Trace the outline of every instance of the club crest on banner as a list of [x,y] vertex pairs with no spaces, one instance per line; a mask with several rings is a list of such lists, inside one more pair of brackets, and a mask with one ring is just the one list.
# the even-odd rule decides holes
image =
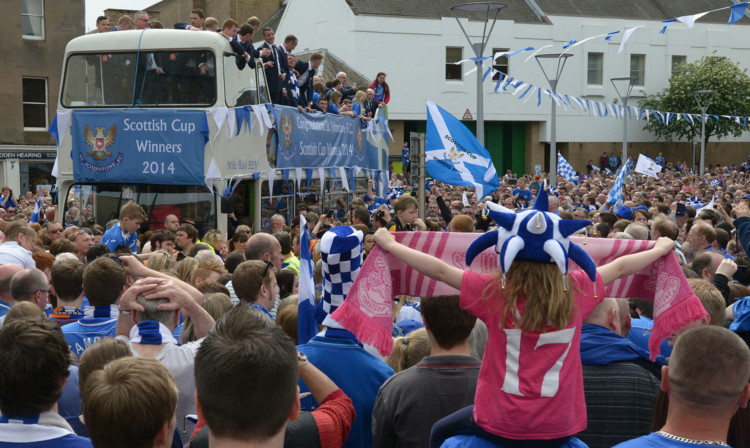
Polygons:
[[281,126],[282,132],[285,138],[283,143],[287,151],[293,144],[292,138],[293,130],[293,117],[288,114],[282,114],[281,121]]
[[112,147],[115,143],[117,135],[117,126],[113,124],[105,134],[106,126],[99,127],[95,126],[96,133],[93,132],[87,123],[83,129],[83,134],[84,144],[91,149],[86,152],[86,156],[92,157],[91,161],[85,159],[83,152],[78,154],[81,164],[86,168],[92,171],[99,172],[106,172],[121,164],[124,158],[123,153],[118,153],[114,160],[104,166],[101,166],[91,162],[101,162],[106,161],[114,155],[108,148]]
[[107,127],[94,127],[96,134],[93,133],[88,125],[85,125],[83,132],[86,145],[90,146],[91,150],[87,152],[88,156],[94,156],[93,160],[104,161],[113,154],[106,149],[114,144],[117,133],[116,125],[113,124],[105,136],[104,132]]
[[360,127],[355,124],[355,128],[356,138],[358,143],[356,147],[361,154],[363,150],[363,140],[364,136],[362,131]]

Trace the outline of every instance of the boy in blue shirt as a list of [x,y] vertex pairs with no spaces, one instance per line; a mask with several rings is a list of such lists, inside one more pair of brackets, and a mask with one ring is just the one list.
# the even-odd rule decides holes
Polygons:
[[135,203],[128,203],[121,208],[120,213],[120,220],[102,235],[101,243],[106,245],[111,252],[114,252],[117,247],[122,246],[128,247],[133,253],[137,253],[137,230],[146,218],[145,212],[141,206]]

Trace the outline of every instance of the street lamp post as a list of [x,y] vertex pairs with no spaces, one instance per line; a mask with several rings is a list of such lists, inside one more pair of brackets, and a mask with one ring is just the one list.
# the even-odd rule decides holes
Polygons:
[[[477,84],[477,118],[476,131],[477,139],[483,147],[484,145],[484,124],[483,101],[483,92],[482,87],[483,81],[482,60],[477,59],[483,56],[486,47],[500,11],[508,5],[496,2],[485,1],[487,2],[481,2],[461,4],[455,5],[450,8],[453,15],[474,52],[476,58]],[[481,41],[477,43],[473,43],[455,12],[486,12],[486,16]],[[488,33],[487,26],[491,19],[492,22]],[[493,10],[495,13],[493,18],[489,17]]]
[[[554,53],[552,54],[543,54],[535,56],[536,60],[549,84],[553,95],[555,95],[558,82],[568,58],[574,56],[569,53]],[[550,153],[549,157],[550,169],[550,177],[549,181],[551,187],[556,187],[557,183],[557,160],[556,137],[556,102],[551,99],[550,142]],[[542,60],[552,60],[557,59],[557,64],[553,76],[548,75],[542,63]]]
[[[622,161],[623,165],[627,160],[627,121],[624,114],[625,108],[627,108],[627,104],[633,88],[636,77],[618,77],[616,78],[611,78],[610,80],[615,90],[623,105],[623,114],[622,118],[623,122],[623,138]],[[624,96],[618,88],[618,83],[620,83],[624,86],[626,81],[627,83]]]
[[[716,92],[712,90],[702,90],[700,91],[695,91],[694,96],[702,113],[701,120],[701,150],[700,155],[699,176],[704,173],[705,163],[705,151],[706,147],[705,130],[705,124],[707,117],[706,112],[710,105]],[[701,99],[703,99],[703,104],[701,103]]]

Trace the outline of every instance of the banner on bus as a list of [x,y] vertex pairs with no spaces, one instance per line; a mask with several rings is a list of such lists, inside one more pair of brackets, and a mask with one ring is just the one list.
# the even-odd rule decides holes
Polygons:
[[204,146],[206,142],[207,128],[205,111],[124,110],[93,110],[89,111],[73,111],[71,133],[73,137],[72,152],[74,181],[79,182],[104,182],[188,185],[202,185],[204,181]]
[[383,126],[375,127],[374,131],[369,131],[360,119],[329,114],[313,113],[301,113],[295,108],[274,105],[278,118],[277,124],[278,140],[276,159],[276,168],[350,167],[360,167],[368,169],[378,169],[379,147],[383,138]]

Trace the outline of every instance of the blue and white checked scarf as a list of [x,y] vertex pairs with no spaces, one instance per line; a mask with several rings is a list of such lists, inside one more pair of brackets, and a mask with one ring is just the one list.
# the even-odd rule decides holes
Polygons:
[[718,178],[710,181],[710,185],[715,187],[719,187],[723,185],[722,184],[721,179],[719,179]]
[[293,69],[289,71],[289,83],[291,87],[291,93],[295,98],[298,102],[300,98],[300,92],[299,83]]
[[558,165],[557,169],[558,171],[558,175],[563,176],[566,180],[578,184],[578,176],[576,172],[573,168],[563,156],[558,152]]
[[166,343],[170,343],[177,344],[177,341],[167,327],[161,323],[156,321],[142,321],[132,328],[130,334],[130,342],[135,343],[154,345],[160,345]]
[[111,304],[113,305],[95,306],[86,306],[84,309],[84,318],[118,318],[119,314],[119,309],[117,305]]
[[324,291],[323,296],[316,309],[316,318],[319,323],[328,327],[343,328],[329,316],[343,303],[355,278],[359,272],[362,262],[362,245],[363,233],[348,226],[337,226],[326,232],[320,240]]
[[622,192],[624,182],[629,172],[630,166],[630,159],[621,168],[617,177],[607,198],[607,202],[611,204],[615,207],[619,207],[623,204],[624,200]]

